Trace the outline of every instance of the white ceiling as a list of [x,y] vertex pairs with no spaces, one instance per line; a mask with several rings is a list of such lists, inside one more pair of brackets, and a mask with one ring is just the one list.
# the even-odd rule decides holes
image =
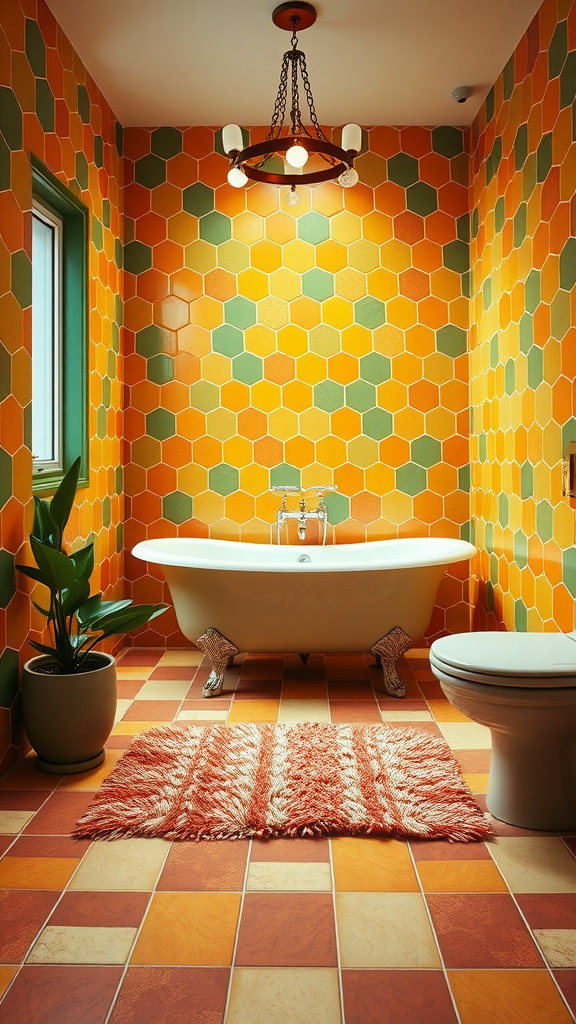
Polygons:
[[[541,0],[319,0],[317,24],[301,34],[300,46],[305,52],[318,117],[322,124],[335,125],[353,121],[363,124],[468,125],[539,7]],[[49,6],[123,125],[268,124],[271,118],[283,51],[289,47],[289,34],[275,27],[271,20],[273,0],[123,0],[48,0]],[[464,104],[457,104],[451,97],[452,88],[471,85],[474,95]]]

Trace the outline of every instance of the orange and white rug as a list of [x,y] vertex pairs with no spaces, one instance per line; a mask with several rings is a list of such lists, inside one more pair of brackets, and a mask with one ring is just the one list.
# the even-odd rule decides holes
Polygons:
[[161,837],[172,840],[321,835],[383,835],[464,841],[485,838],[492,830],[460,776],[460,770],[444,742],[421,731],[377,725],[361,726],[303,722],[291,724],[246,724],[180,728],[176,726],[158,727],[137,736],[76,827],[75,836],[110,839],[133,836]]

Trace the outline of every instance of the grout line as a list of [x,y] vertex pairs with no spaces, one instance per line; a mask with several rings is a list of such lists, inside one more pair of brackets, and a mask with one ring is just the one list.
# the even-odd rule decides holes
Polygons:
[[343,986],[341,957],[338,926],[338,922],[336,902],[336,889],[333,858],[332,839],[328,837],[330,871],[331,875],[332,895],[336,949],[337,957],[337,966],[341,1013],[341,1024],[345,1024],[345,1016]]
[[235,961],[241,926],[246,890],[247,880],[249,871],[252,846],[253,842],[251,838],[248,843],[248,849],[246,865],[244,875],[235,937],[231,960],[229,982],[223,1017],[223,1024],[225,1024],[228,1012],[231,995],[233,978],[235,966]]

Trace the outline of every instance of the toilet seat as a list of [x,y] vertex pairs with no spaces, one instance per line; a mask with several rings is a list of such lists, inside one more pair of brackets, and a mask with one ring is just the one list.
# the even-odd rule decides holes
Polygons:
[[430,649],[430,661],[432,667],[453,678],[495,686],[539,688],[543,689],[576,687],[576,634],[499,632],[475,632],[450,635],[435,641]]

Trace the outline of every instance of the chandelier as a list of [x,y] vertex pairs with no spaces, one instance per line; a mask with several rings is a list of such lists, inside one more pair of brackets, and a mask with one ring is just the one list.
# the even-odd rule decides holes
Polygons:
[[[358,183],[358,174],[354,167],[354,159],[362,147],[362,130],[357,124],[347,124],[342,131],[342,146],[336,146],[327,138],[318,122],[304,54],[298,47],[297,31],[310,27],[316,21],[316,10],[310,3],[289,1],[277,7],[271,16],[275,26],[292,32],[291,49],[284,53],[278,90],[269,131],[265,141],[245,147],[241,128],[235,124],[226,125],[222,131],[223,149],[230,159],[228,182],[239,189],[250,180],[281,186],[289,186],[286,203],[294,206],[299,200],[296,184],[309,185],[335,180],[343,187],[350,187]],[[310,127],[303,123],[300,105],[300,78],[304,90]],[[289,113],[290,125],[284,126],[289,90],[291,102]]]

